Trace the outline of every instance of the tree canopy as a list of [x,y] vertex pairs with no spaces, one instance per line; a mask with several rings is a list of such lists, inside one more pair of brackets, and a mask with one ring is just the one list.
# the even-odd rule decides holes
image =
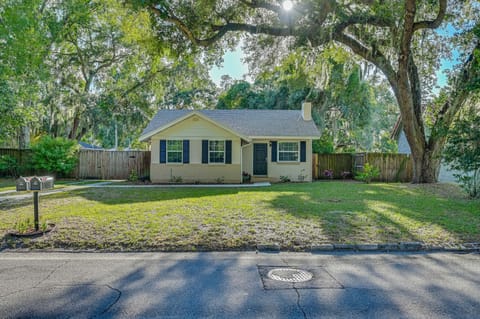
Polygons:
[[114,0],[14,0],[0,2],[0,108],[3,124],[0,128],[0,143],[11,146],[26,147],[30,138],[28,132],[37,137],[43,134],[77,140],[83,140],[109,148],[117,145],[127,147],[135,142],[135,138],[159,107],[168,107],[169,100],[179,92],[209,90],[213,85],[198,56],[178,53],[157,39],[153,30],[148,10],[135,10]]
[[[219,52],[236,42],[240,34],[250,35],[249,41],[255,41],[257,46],[265,48],[280,44],[289,47],[306,47],[315,50],[333,42],[343,46],[380,70],[389,83],[398,103],[405,133],[411,149],[414,162],[414,182],[436,182],[439,165],[439,158],[445,142],[446,133],[455,115],[471,91],[466,84],[477,71],[473,68],[474,64],[467,62],[457,74],[458,80],[452,85],[449,100],[442,106],[439,115],[432,124],[431,134],[427,135],[423,112],[426,104],[431,100],[435,77],[441,59],[452,53],[452,45],[459,45],[468,61],[478,59],[472,52],[479,47],[479,41],[470,31],[473,24],[478,23],[479,7],[475,2],[438,0],[423,1],[409,0],[382,1],[362,0],[328,0],[295,2],[292,10],[284,11],[279,1],[258,0],[220,1],[201,0],[195,1],[132,1],[147,7],[155,16],[156,29],[160,37],[175,43],[177,49],[194,51],[201,47],[207,48],[206,53]],[[451,40],[445,42],[445,36],[434,30],[448,23],[463,31],[461,35],[462,40],[455,43]]]

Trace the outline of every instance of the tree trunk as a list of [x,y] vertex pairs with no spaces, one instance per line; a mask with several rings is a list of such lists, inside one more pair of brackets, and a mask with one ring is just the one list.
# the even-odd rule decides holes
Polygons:
[[73,122],[72,128],[69,134],[68,138],[72,140],[76,139],[77,133],[80,123],[80,117],[78,112],[76,112],[74,117]]
[[18,145],[19,150],[20,149],[25,149],[29,148],[30,144],[30,128],[27,126],[22,126],[19,132]]
[[441,157],[427,149],[423,152],[423,155],[419,156],[416,153],[415,156],[412,152],[413,170],[413,174],[412,183],[436,183],[438,180],[439,170],[440,172]]

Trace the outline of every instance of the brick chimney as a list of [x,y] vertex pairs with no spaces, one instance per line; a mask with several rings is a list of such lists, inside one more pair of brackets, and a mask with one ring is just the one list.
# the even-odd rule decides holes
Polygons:
[[306,121],[311,121],[312,119],[312,106],[311,102],[303,102],[302,104],[302,108],[301,112],[303,120]]

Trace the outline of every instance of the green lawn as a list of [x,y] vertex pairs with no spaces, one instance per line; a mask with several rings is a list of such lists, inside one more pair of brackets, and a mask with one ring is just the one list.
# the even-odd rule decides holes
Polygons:
[[[65,192],[41,198],[40,209],[41,218],[57,224],[58,229],[50,235],[34,240],[24,240],[24,247],[104,248],[111,249],[196,250],[210,249],[214,250],[254,248],[257,243],[279,243],[283,249],[301,250],[306,249],[312,244],[333,243],[372,243],[410,241],[420,241],[430,244],[480,242],[480,201],[467,200],[456,186],[447,184],[429,185],[394,184],[366,184],[347,182],[318,182],[310,184],[279,184],[264,188],[237,189],[219,188],[92,188]],[[0,204],[0,233],[14,228],[15,223],[33,217],[31,200],[13,204]]]
[[0,178],[0,192],[11,190],[14,190],[15,188],[15,181],[14,179]]

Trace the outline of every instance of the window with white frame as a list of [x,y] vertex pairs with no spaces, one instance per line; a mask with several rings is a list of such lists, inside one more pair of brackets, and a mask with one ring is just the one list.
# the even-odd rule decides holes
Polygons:
[[182,163],[183,161],[183,141],[181,140],[167,140],[167,149],[166,147],[167,155],[167,163]]
[[209,163],[225,163],[225,141],[221,140],[210,140],[209,143]]
[[297,142],[279,142],[278,145],[278,161],[281,162],[297,162],[299,159],[299,143]]

